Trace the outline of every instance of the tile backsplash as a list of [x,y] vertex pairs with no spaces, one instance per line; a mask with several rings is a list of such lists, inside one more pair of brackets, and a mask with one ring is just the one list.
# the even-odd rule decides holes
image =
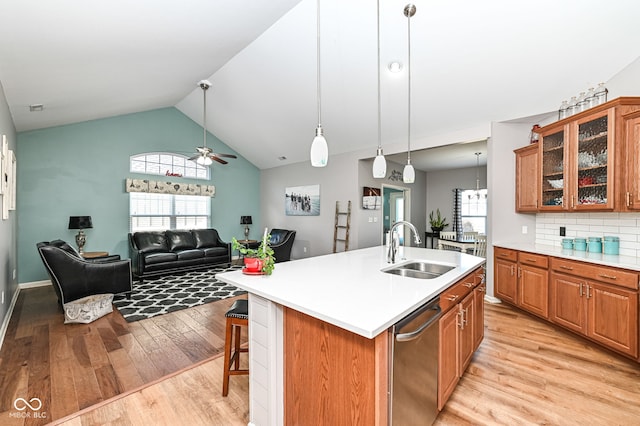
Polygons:
[[[640,213],[538,213],[536,217],[536,243],[556,246],[560,247],[562,238],[616,236],[620,238],[620,255],[640,257]],[[566,227],[566,237],[559,236],[560,226]]]

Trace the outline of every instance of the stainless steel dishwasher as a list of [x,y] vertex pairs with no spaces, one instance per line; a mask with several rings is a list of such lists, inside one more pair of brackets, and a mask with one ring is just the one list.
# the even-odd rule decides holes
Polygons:
[[414,426],[419,425],[431,425],[434,421],[438,414],[437,403],[437,396],[439,333],[438,320],[441,316],[439,297],[430,301],[401,320],[392,327],[392,337],[393,341],[390,346],[390,424],[395,426],[406,425]]

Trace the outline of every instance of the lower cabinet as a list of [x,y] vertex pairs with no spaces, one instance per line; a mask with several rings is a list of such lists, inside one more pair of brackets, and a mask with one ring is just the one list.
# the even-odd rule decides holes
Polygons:
[[495,295],[502,300],[519,307],[529,312],[542,317],[548,320],[548,257],[536,254],[501,248],[494,249],[495,256],[494,265],[494,283]]
[[633,271],[585,262],[496,247],[494,251],[494,283],[495,295],[504,301],[550,321],[615,351],[639,361],[639,278],[639,274]]
[[[596,269],[591,265],[584,265],[578,262],[552,259],[551,288],[551,302],[550,317],[551,321],[575,332],[583,335],[609,348],[638,359],[638,277],[635,273],[600,267]],[[602,282],[595,280],[602,277],[627,285],[631,288]]]
[[470,362],[475,351],[480,344],[484,335],[484,297],[485,289],[483,268],[480,268],[455,285],[441,295],[441,305],[446,311],[439,321],[439,352],[438,385],[438,409],[441,410],[444,406]]

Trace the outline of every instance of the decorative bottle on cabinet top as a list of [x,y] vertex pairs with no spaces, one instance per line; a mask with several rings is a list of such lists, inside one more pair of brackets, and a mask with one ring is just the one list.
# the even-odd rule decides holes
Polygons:
[[606,87],[604,82],[600,82],[598,86],[595,91],[596,104],[599,105],[604,103],[607,102],[607,95],[608,91]]

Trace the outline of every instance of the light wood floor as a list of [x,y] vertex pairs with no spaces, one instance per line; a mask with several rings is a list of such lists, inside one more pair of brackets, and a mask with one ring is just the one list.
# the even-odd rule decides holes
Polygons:
[[[508,306],[486,304],[485,338],[451,398],[436,421],[436,425],[640,425],[640,365],[610,352],[596,347],[586,341]],[[229,398],[219,398],[222,366],[219,357],[133,392],[128,395],[65,420],[67,425],[122,424],[159,424],[226,425],[245,424],[248,420],[248,384],[246,376],[232,377]],[[174,336],[164,327],[149,327],[155,331],[154,337],[166,342]],[[217,314],[210,314],[209,327],[222,327],[223,321],[219,314],[223,309]],[[7,412],[0,414],[0,424],[11,424],[6,417]],[[32,388],[45,390],[47,386],[34,384]],[[5,376],[4,359],[0,373]],[[57,358],[53,357],[50,364],[58,364]],[[170,354],[176,350],[167,349]],[[156,349],[163,352],[162,346]]]

